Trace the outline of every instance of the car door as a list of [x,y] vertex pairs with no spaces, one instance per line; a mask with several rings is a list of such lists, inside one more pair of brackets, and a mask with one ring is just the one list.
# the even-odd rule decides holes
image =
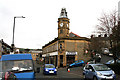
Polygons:
[[88,71],[89,73],[89,65],[86,65],[84,69],[84,73],[87,79],[88,77],[89,79]]
[[80,61],[77,61],[77,66],[80,66]]
[[94,75],[94,73],[95,73],[93,68],[90,64],[88,67],[89,71],[88,69],[88,78],[92,79]]
[[80,59],[78,62],[78,66],[81,66],[82,61]]
[[78,66],[78,61],[75,61],[75,66]]

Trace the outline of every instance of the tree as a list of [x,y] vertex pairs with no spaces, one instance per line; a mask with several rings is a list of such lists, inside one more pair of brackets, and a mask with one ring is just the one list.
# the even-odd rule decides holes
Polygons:
[[120,54],[120,21],[118,21],[118,25],[116,25],[116,26],[112,28],[112,33],[111,38],[113,41],[113,52],[115,53],[116,57]]
[[112,32],[112,28],[117,25],[118,21],[117,11],[115,9],[112,13],[108,14],[103,13],[103,16],[98,19],[99,23],[100,21],[99,25],[96,26],[98,30],[97,33],[103,33],[108,35],[109,37]]
[[98,20],[100,23],[96,26],[98,31],[96,32],[102,34],[103,34],[108,36],[110,47],[112,47],[112,40],[110,36],[112,33],[112,29],[118,24],[118,20],[117,11],[116,10],[112,11],[112,13],[108,14],[106,14],[104,12],[103,16],[98,19]]

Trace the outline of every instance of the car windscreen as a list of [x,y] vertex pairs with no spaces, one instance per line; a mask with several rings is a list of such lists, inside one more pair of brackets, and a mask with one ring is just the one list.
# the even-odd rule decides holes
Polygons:
[[112,70],[110,68],[105,65],[93,65],[94,69],[97,71],[107,71]]
[[33,71],[33,67],[32,60],[19,60],[15,61],[17,60],[13,60],[11,61],[2,61],[2,71],[4,72],[11,71],[18,72],[29,71]]
[[55,66],[53,65],[45,65],[45,68],[55,68]]

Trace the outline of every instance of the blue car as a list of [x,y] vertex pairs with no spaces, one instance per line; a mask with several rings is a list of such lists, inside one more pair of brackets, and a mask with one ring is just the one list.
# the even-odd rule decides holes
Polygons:
[[83,60],[78,60],[73,63],[69,65],[69,67],[82,66],[84,64],[85,64]]
[[53,64],[45,64],[43,70],[43,74],[53,74],[57,75],[57,70]]
[[84,79],[88,79],[97,80],[116,80],[116,76],[113,70],[110,69],[110,68],[103,64],[88,64],[84,67],[83,72]]

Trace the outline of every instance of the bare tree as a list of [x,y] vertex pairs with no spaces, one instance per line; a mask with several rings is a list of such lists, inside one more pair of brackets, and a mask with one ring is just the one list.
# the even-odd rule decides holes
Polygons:
[[118,23],[118,18],[117,11],[115,10],[113,10],[112,13],[109,14],[105,14],[104,12],[103,16],[98,19],[99,23],[96,27],[97,29],[97,33],[103,34],[108,36],[109,43],[111,48],[112,48],[112,40],[110,36],[112,34],[112,30]]
[[112,35],[112,28],[117,25],[118,21],[117,11],[115,9],[112,13],[108,14],[103,13],[103,16],[98,19],[99,22],[100,23],[96,26],[98,30],[97,33],[100,33],[107,34],[109,37],[111,33]]

